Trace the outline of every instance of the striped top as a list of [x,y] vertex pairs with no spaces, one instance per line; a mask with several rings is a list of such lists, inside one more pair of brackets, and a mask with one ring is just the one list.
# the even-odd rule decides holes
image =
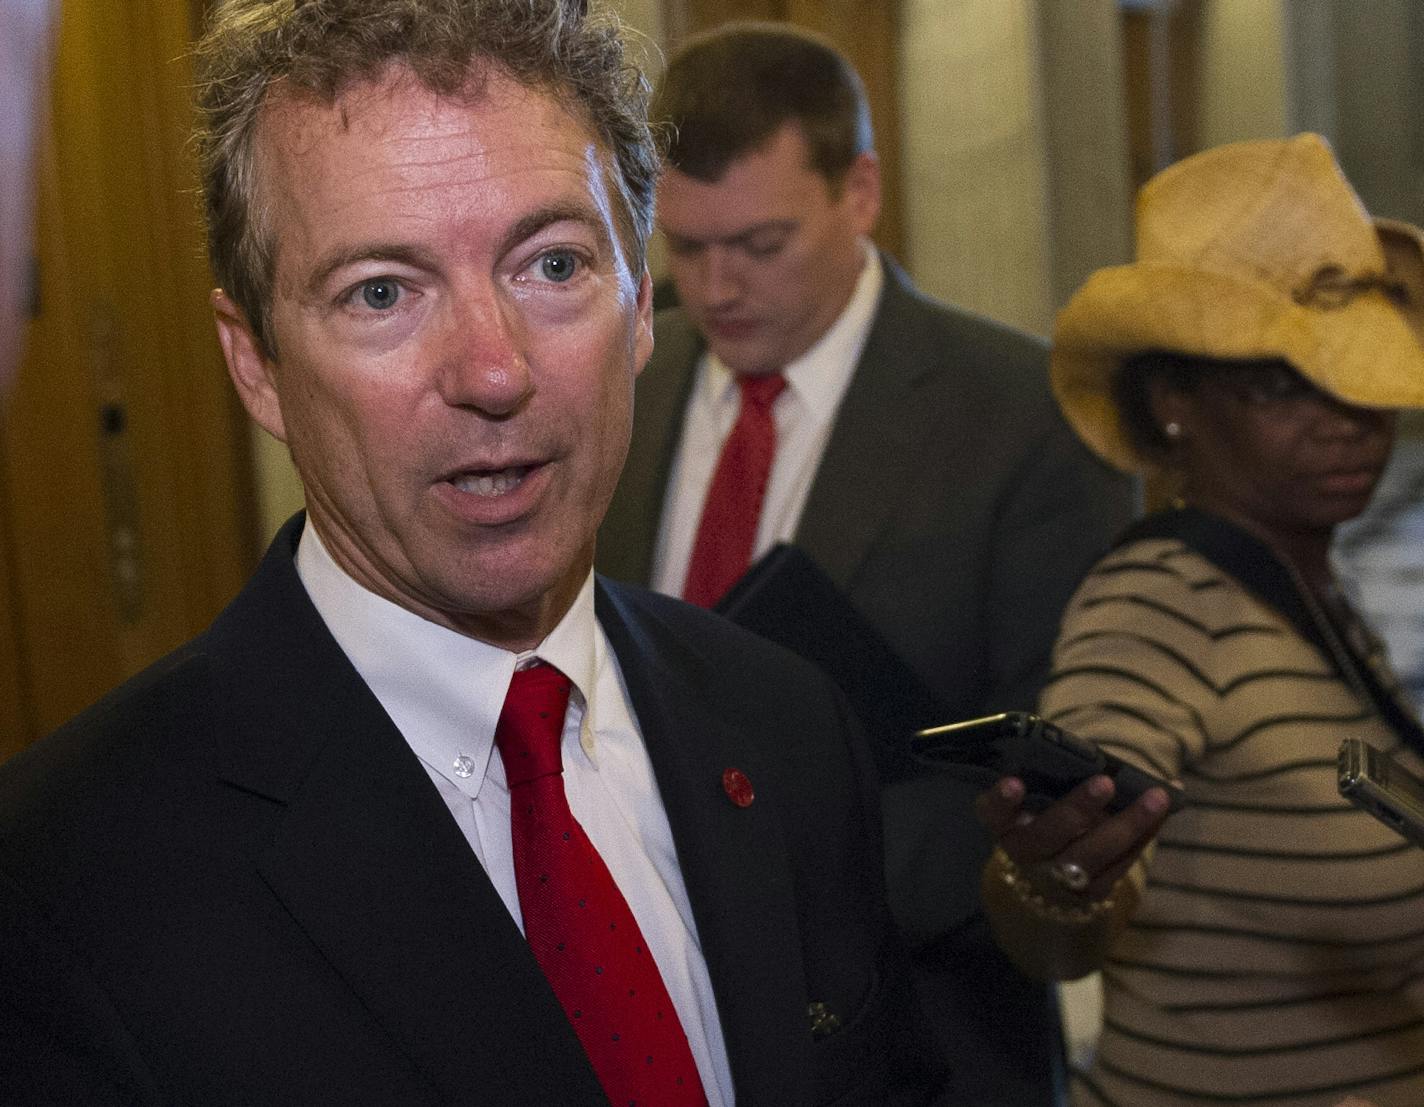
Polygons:
[[1066,611],[1040,710],[1053,721],[1154,772],[1183,782],[1189,804],[1166,822],[1152,853],[1140,904],[1104,965],[1104,1026],[1093,1068],[1073,1082],[1076,1105],[1256,1104],[1326,1107],[1353,1093],[1384,1107],[1424,1106],[1424,854],[1338,797],[1335,754],[1343,738],[1357,737],[1390,751],[1399,741],[1285,618],[1177,539],[1151,538],[1118,548],[1092,571]]

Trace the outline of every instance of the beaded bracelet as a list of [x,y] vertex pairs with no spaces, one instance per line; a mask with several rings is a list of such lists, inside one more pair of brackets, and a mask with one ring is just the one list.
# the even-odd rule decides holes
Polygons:
[[1001,849],[996,848],[991,859],[999,876],[1017,901],[1038,917],[1052,922],[1082,926],[1094,921],[1113,910],[1115,902],[1112,897],[1088,902],[1081,906],[1068,906],[1045,899],[1014,861]]

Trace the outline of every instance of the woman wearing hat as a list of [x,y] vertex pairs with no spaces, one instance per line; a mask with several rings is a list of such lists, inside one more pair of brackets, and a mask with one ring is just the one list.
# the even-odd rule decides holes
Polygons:
[[1360,737],[1420,770],[1424,733],[1398,698],[1377,642],[1342,599],[1328,561],[1333,528],[1363,510],[1392,448],[1393,408],[1424,406],[1424,353],[1415,329],[1424,300],[1424,257],[1415,228],[1369,220],[1320,137],[1305,134],[1290,140],[1233,144],[1185,160],[1151,180],[1138,199],[1138,262],[1094,274],[1058,318],[1052,364],[1055,395],[1081,437],[1111,463],[1171,487],[1175,506],[1139,522],[1088,576],[1066,612],[1040,711],[1052,721],[1183,787],[1188,803],[1169,819],[1160,788],[1116,816],[1104,812],[1112,783],[1100,776],[1034,818],[1021,813],[1022,783],[1009,778],[982,796],[979,810],[1000,845],[985,871],[984,897],[1001,944],[1032,975],[1065,979],[1103,968],[1105,1022],[1092,1069],[1074,1080],[1074,1103],[1128,1106],[1223,1103],[1330,1105],[1353,1093],[1383,1106],[1424,1104],[1424,854],[1338,797],[1335,754],[1343,738]]

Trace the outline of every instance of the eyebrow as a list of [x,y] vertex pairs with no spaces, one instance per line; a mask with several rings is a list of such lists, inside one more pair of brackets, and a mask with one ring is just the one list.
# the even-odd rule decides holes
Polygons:
[[609,250],[612,244],[610,233],[601,212],[586,204],[574,202],[557,202],[535,210],[517,220],[503,236],[499,245],[499,256],[503,256],[511,250],[548,227],[563,222],[574,222],[593,230],[601,250]]
[[[436,257],[429,251],[414,244],[393,243],[365,243],[341,249],[331,254],[315,269],[306,283],[306,290],[309,296],[319,296],[333,274],[350,265],[366,261],[393,262],[427,270],[437,268]],[[608,250],[612,241],[608,229],[597,210],[586,205],[572,202],[560,202],[538,209],[520,218],[503,235],[498,245],[498,256],[502,256],[547,227],[563,222],[574,222],[593,230],[601,250]]]
[[797,219],[783,219],[762,222],[728,236],[701,239],[694,236],[685,236],[664,228],[664,234],[672,243],[696,246],[716,245],[731,246],[743,246],[758,236],[770,232],[778,232],[789,233],[797,227]]
[[332,275],[347,266],[366,261],[394,262],[417,268],[429,269],[435,267],[435,259],[430,252],[420,247],[402,243],[371,243],[357,245],[341,249],[328,256],[312,273],[306,283],[306,291],[309,296],[319,296]]

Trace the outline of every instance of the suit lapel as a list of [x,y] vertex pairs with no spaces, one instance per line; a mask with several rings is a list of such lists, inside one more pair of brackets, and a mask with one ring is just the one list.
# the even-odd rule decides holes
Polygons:
[[[886,522],[900,490],[914,478],[919,451],[930,447],[937,416],[933,406],[916,403],[916,394],[943,358],[943,350],[931,348],[916,315],[917,303],[906,276],[891,259],[881,254],[886,281],[866,345],[842,403],[795,535],[795,542],[810,553],[840,587],[847,588]],[[703,345],[695,329],[679,310],[659,314],[656,354],[638,385],[632,445],[614,500],[599,533],[599,570],[616,579],[648,583],[674,455]]]
[[809,552],[843,590],[851,586],[856,572],[888,520],[889,513],[921,466],[920,451],[934,448],[930,440],[939,414],[933,406],[916,402],[916,395],[944,351],[923,349],[922,329],[914,320],[915,300],[906,276],[888,257],[881,255],[886,277],[881,299],[866,345],[844,398],[797,529],[794,543]]
[[721,781],[726,768],[743,768],[755,787],[761,758],[755,738],[716,713],[694,685],[700,661],[673,631],[630,607],[613,589],[600,581],[597,614],[615,652],[638,719],[666,809],[714,991],[739,1102],[796,1104],[804,1094],[806,1074],[798,1064],[810,1041],[796,907],[786,846],[770,802],[738,806],[728,798]]
[[701,348],[695,329],[676,311],[660,313],[655,356],[637,383],[632,437],[629,454],[613,500],[601,526],[598,547],[599,569],[616,579],[647,583],[651,578],[660,520],[668,483]]
[[208,635],[214,671],[224,674],[219,706],[224,720],[240,720],[216,758],[224,783],[276,800],[270,832],[254,861],[262,878],[306,935],[413,1064],[446,1099],[463,1099],[479,1088],[484,1102],[606,1103],[567,1021],[520,934],[421,765],[326,630],[295,574],[291,552],[299,530],[288,526],[250,586]]

